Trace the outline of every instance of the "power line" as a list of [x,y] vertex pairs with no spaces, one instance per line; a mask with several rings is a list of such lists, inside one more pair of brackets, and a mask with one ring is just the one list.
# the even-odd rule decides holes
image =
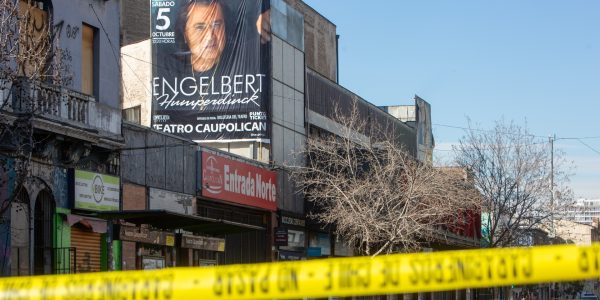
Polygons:
[[120,61],[115,51],[115,47],[102,22],[96,12],[92,3],[90,3],[89,6],[90,6],[100,25],[111,47],[113,54],[118,66],[120,67]]
[[558,140],[576,140],[593,139],[600,139],[600,136],[592,136],[588,137],[563,137],[555,138]]
[[598,154],[600,154],[600,151],[597,150],[581,140],[582,139],[575,139],[585,146],[591,150]]
[[[531,134],[522,134],[506,132],[497,132],[493,130],[489,130],[474,128],[463,127],[454,125],[438,124],[433,124],[431,125],[445,127],[470,131],[497,133],[504,135],[527,136],[529,136],[546,139],[547,137],[548,136],[543,136]],[[600,136],[588,136],[586,137],[556,137],[555,140],[579,140],[596,139],[600,139]]]
[[[549,142],[545,141],[544,141],[542,142],[528,143],[512,145],[507,146],[503,147],[482,147],[478,149],[463,149],[469,151],[485,150],[489,150],[508,149],[517,146],[530,146],[546,144]],[[434,147],[433,151],[448,152],[454,152],[454,150],[452,149],[435,149]]]
[[460,126],[441,124],[435,124],[435,123],[431,125],[445,127],[457,129],[472,131],[487,132],[495,132],[504,135],[524,136],[528,136],[547,139],[545,138],[548,138],[546,136],[542,136],[531,134],[523,134],[507,132],[497,132],[493,130],[489,130],[473,128],[462,127]]

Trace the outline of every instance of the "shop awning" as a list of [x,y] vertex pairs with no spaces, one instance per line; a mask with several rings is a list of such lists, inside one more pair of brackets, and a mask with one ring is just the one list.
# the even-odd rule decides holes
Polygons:
[[97,218],[116,220],[121,220],[135,224],[147,224],[159,229],[181,229],[196,233],[217,234],[223,234],[234,233],[257,230],[265,230],[264,227],[236,222],[220,219],[189,215],[162,210],[134,210],[132,211],[96,212],[76,212],[80,215],[86,215]]

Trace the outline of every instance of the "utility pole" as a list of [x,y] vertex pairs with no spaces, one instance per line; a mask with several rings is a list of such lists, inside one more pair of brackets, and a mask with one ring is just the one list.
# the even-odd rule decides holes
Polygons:
[[[551,222],[551,226],[550,230],[549,237],[551,239],[555,238],[554,212],[554,158],[553,160],[554,154],[554,142],[556,138],[555,134],[549,137],[551,160],[550,186],[550,190],[551,196],[550,194],[551,216],[550,218]],[[553,296],[552,294],[556,283],[552,282],[548,287],[548,293],[549,297]],[[552,240],[550,239],[550,244],[554,244]]]
[[550,237],[553,238],[555,237],[554,218],[554,163],[553,159],[554,153],[554,142],[556,138],[556,135],[554,135],[549,137],[551,160],[550,186],[550,190],[551,212],[551,228]]

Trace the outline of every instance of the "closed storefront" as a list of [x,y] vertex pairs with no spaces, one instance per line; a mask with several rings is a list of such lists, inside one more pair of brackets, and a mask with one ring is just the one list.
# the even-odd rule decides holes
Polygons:
[[73,201],[73,207],[72,214],[67,215],[67,221],[71,228],[71,247],[74,251],[76,272],[79,273],[104,271],[108,268],[108,264],[106,260],[107,251],[106,236],[108,225],[106,220],[90,217],[95,212],[118,211],[120,207],[120,181],[119,177],[76,169],[72,169],[69,174],[72,179],[72,186],[71,193]]
[[75,267],[74,271],[78,273],[93,272],[104,271],[107,267],[102,265],[102,252],[107,249],[103,249],[103,240],[107,231],[107,221],[89,217],[78,216],[80,215],[69,214],[67,217],[67,222],[70,227],[71,253],[71,260],[74,260]]
[[201,236],[197,236],[190,234],[183,234],[178,236],[179,244],[181,255],[180,265],[195,266],[208,266],[217,265],[219,258],[225,250],[226,243],[224,238],[218,238]]
[[141,227],[125,225],[121,225],[117,227],[118,229],[118,235],[116,238],[122,242],[128,253],[136,253],[135,261],[129,260],[125,260],[127,265],[127,269],[133,269],[131,265],[135,263],[135,269],[140,269],[144,270],[157,269],[176,266],[175,259],[175,235],[170,232],[150,229],[146,226]]
[[76,249],[76,257],[75,261],[77,273],[93,272],[97,272],[101,271],[101,242],[102,234],[94,232],[90,229],[86,228],[83,225],[77,224],[71,228],[71,246]]
[[[239,231],[219,232],[224,235],[227,246],[223,254],[219,256],[219,263],[225,264],[263,262],[271,260],[271,249],[273,244],[271,219],[277,208],[277,174],[262,165],[250,163],[237,157],[229,156],[206,150],[200,153],[201,166],[200,173],[201,198],[197,201],[197,211],[199,216],[225,220],[236,223],[239,227]],[[259,228],[263,230],[247,230],[251,228]]]

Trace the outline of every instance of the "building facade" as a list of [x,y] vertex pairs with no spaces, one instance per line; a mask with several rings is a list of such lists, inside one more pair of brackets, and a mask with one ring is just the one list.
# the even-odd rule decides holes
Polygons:
[[[354,254],[340,238],[332,235],[332,228],[305,219],[310,209],[301,194],[297,193],[291,180],[281,167],[304,165],[303,157],[294,154],[303,148],[309,135],[321,132],[338,133],[339,125],[334,120],[337,114],[336,107],[348,108],[356,104],[361,116],[374,128],[385,128],[416,158],[431,161],[432,143],[430,105],[421,98],[415,97],[418,116],[413,123],[404,122],[345,88],[337,84],[338,71],[336,26],[302,1],[271,0],[269,4],[271,27],[268,80],[270,87],[268,125],[270,136],[268,142],[231,140],[209,141],[196,141],[203,146],[262,163],[277,171],[277,210],[264,215],[269,219],[266,231],[269,242],[273,247],[268,259],[302,259],[314,257],[349,256]],[[121,31],[123,36],[122,52],[124,117],[145,126],[153,126],[152,105],[157,103],[152,92],[153,64],[159,63],[153,53],[153,20],[154,13],[147,3],[133,1],[122,4],[123,27]],[[473,226],[456,233],[446,232],[443,240],[451,239],[457,243],[445,247],[441,246],[436,248],[477,247],[479,230],[474,229],[478,223],[474,221]],[[367,140],[377,138],[366,133],[361,136]],[[156,129],[163,132],[165,127],[159,125]],[[233,211],[239,207],[227,207]]]
[[119,150],[122,146],[121,125],[119,62],[119,5],[117,1],[58,0],[28,1],[15,1],[20,19],[27,24],[18,31],[20,57],[2,67],[5,72],[14,63],[16,75],[2,83],[0,104],[0,150],[1,172],[0,273],[6,276],[85,272],[105,270],[107,253],[101,250],[108,227],[106,221],[86,217],[86,211],[119,209]]
[[575,203],[567,212],[567,219],[578,223],[590,225],[594,224],[594,220],[600,218],[600,199],[578,199]]
[[[156,50],[149,30],[167,25],[155,22],[156,13],[147,1],[46,1],[27,7],[49,29],[54,55],[61,63],[52,70],[64,72],[60,81],[18,79],[2,90],[4,96],[2,115],[5,129],[25,122],[33,129],[22,133],[36,145],[27,151],[7,135],[2,136],[2,224],[4,228],[3,275],[91,272],[110,269],[146,269],[179,266],[193,266],[355,255],[343,239],[332,234],[333,229],[305,218],[310,209],[285,170],[284,166],[303,166],[305,159],[297,154],[311,134],[339,134],[338,113],[347,114],[355,104],[361,119],[368,120],[368,129],[356,135],[365,140],[377,140],[370,128],[382,128],[416,158],[426,159],[433,140],[429,130],[424,143],[418,127],[398,119],[338,84],[337,38],[335,25],[301,1],[271,0],[256,8],[261,17],[270,16],[268,42],[254,41],[265,58],[266,115],[249,114],[266,118],[267,135],[262,139],[230,138],[195,142],[155,125],[166,118],[153,118],[151,105],[156,104]],[[456,247],[471,247],[471,229],[466,229],[467,240],[456,238]],[[246,77],[244,86],[255,91],[256,77]],[[466,233],[457,231],[444,233],[446,239]],[[134,123],[121,123],[121,107],[124,117]],[[430,119],[428,103],[422,110]],[[229,86],[236,88],[236,76]]]

